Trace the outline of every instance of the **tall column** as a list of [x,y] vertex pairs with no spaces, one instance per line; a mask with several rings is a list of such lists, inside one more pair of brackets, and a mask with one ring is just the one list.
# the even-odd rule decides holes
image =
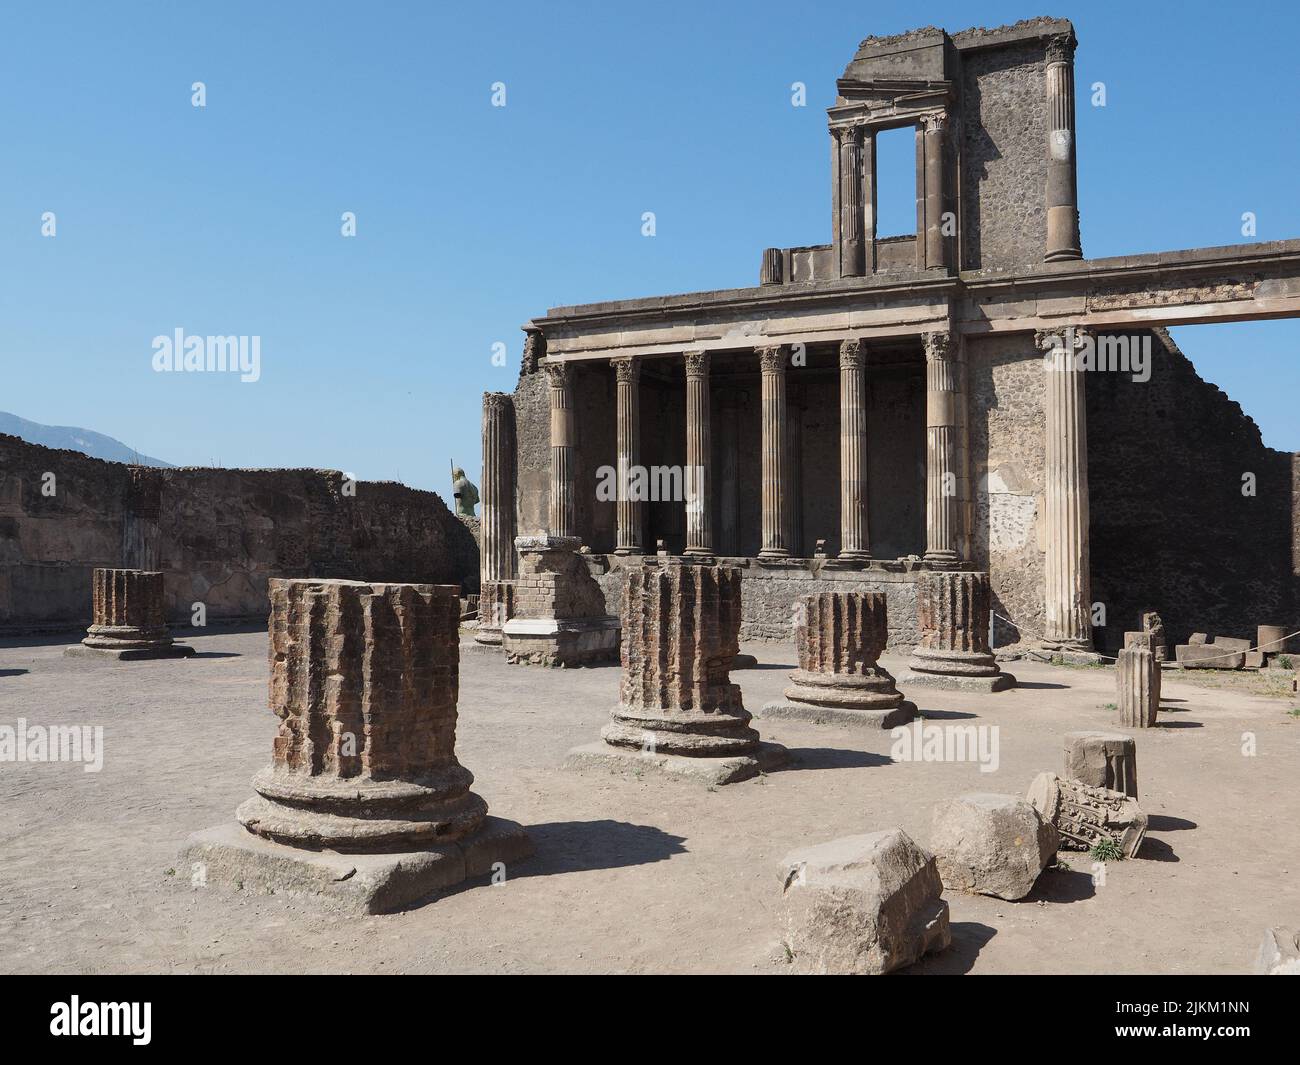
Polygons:
[[547,362],[546,366],[550,385],[551,473],[548,531],[552,536],[563,537],[576,536],[575,488],[576,464],[576,433],[572,384],[572,367],[566,363]]
[[1040,350],[1052,349],[1046,368],[1046,468],[1045,515],[1046,523],[1045,626],[1048,646],[1060,650],[1087,652],[1092,650],[1089,574],[1089,522],[1084,374],[1077,366],[1073,350],[1079,331],[1068,329],[1061,334],[1040,331],[1034,335]]
[[740,450],[739,435],[739,398],[735,388],[724,391],[720,398],[721,408],[721,434],[720,465],[718,482],[719,494],[719,553],[726,558],[740,555],[740,543],[738,523]]
[[616,555],[635,555],[643,553],[643,505],[640,499],[634,498],[630,490],[633,471],[640,463],[640,360],[636,357],[621,357],[610,360],[617,378],[617,425],[616,435],[618,487]]
[[852,561],[870,560],[867,509],[865,347],[860,339],[845,339],[840,346],[840,411],[841,543],[839,558]]
[[925,224],[924,240],[926,268],[947,268],[950,264],[948,251],[951,242],[943,232],[943,215],[948,206],[945,185],[945,150],[948,116],[944,111],[923,118],[924,135],[924,190]]
[[762,541],[759,558],[788,558],[793,537],[789,491],[789,443],[787,435],[786,348],[779,345],[759,348],[762,390],[762,486],[761,491]]
[[515,521],[513,489],[514,437],[513,399],[508,393],[484,393],[482,421],[482,503],[480,561],[480,594],[490,582],[514,580],[515,575],[514,549]]
[[796,385],[791,391],[788,404],[788,446],[787,505],[791,512],[791,540],[788,546],[792,555],[803,558],[804,552],[802,453],[803,415],[806,394],[802,385]]
[[708,467],[711,455],[710,404],[709,371],[710,358],[708,351],[685,352],[686,384],[686,469],[683,480],[686,496],[686,555],[709,556],[714,554],[712,535],[711,506],[708,477]]
[[840,276],[862,276],[864,272],[865,246],[862,128],[857,126],[841,127],[837,132],[839,143],[840,219]]
[[926,539],[926,561],[938,563],[956,563],[959,559],[960,509],[958,467],[958,422],[959,368],[955,357],[956,339],[948,332],[932,332],[924,335],[927,388]]
[[1047,98],[1050,123],[1048,137],[1047,214],[1047,239],[1045,261],[1082,259],[1077,202],[1073,62],[1075,40],[1072,34],[1053,38],[1048,41],[1046,63]]

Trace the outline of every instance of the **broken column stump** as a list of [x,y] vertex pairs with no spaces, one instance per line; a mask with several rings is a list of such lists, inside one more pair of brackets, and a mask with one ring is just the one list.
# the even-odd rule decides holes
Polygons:
[[92,624],[81,644],[67,647],[64,653],[71,656],[106,657],[124,661],[184,657],[195,655],[194,647],[175,643],[166,627],[163,573],[150,571],[100,568],[92,571]]
[[1045,821],[1049,821],[1057,828],[1062,849],[1088,851],[1104,840],[1110,840],[1124,858],[1134,858],[1144,838],[1147,828],[1147,817],[1134,799],[1120,792],[1060,778],[1055,773],[1045,772],[1034,778],[1026,796]]
[[1151,649],[1138,646],[1128,646],[1120,651],[1116,662],[1117,698],[1120,725],[1129,728],[1146,728],[1155,726],[1159,709],[1161,686],[1161,669]]
[[522,826],[487,814],[487,802],[469,789],[474,777],[455,756],[458,680],[458,587],[449,585],[387,584],[342,580],[274,579],[270,580],[270,705],[280,719],[270,766],[253,777],[254,796],[237,808],[236,822],[191,835],[180,855],[194,885],[232,887],[253,892],[304,895],[348,913],[377,913],[398,909],[472,877],[498,871],[533,852]]
[[923,574],[917,584],[919,641],[909,662],[909,671],[898,679],[901,687],[921,686],[963,691],[994,692],[1014,687],[1016,678],[1000,671],[988,643],[992,595],[988,573],[962,571],[937,571]]
[[579,552],[581,540],[573,536],[520,536],[514,540],[520,557],[518,577],[513,590],[513,614],[502,626],[502,643],[508,663],[562,667],[593,665],[618,660],[619,620],[605,613],[604,596]]
[[503,641],[503,626],[513,616],[515,581],[502,580],[481,582],[478,609],[478,623],[472,638],[478,643],[491,646],[501,645]]
[[622,672],[620,701],[599,742],[572,749],[565,765],[571,768],[599,766],[618,771],[655,770],[716,785],[742,780],[783,763],[787,757],[784,747],[760,742],[737,685],[730,682],[729,671],[738,647],[741,578],[738,568],[674,562],[663,565],[651,561],[625,570],[622,615]]
[[782,890],[778,911],[783,945],[794,973],[879,975],[909,965],[927,953],[946,949],[951,943],[948,903],[942,898],[943,885],[933,856],[915,843],[903,830],[896,828],[829,841],[786,856],[778,869]]
[[1077,731],[1066,733],[1064,739],[1064,777],[1092,786],[1117,791],[1136,799],[1138,795],[1137,784],[1136,743],[1133,737],[1122,733],[1102,731]]
[[790,674],[792,685],[783,692],[787,700],[765,703],[760,714],[765,718],[784,718],[879,729],[904,724],[919,716],[915,704],[904,700],[891,674],[877,663],[888,638],[886,597],[883,593],[831,592],[803,596],[798,602],[794,635],[800,670]]

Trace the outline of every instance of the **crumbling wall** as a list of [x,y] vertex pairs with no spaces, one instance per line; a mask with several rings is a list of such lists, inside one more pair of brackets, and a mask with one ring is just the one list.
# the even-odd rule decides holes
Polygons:
[[[1300,629],[1296,579],[1299,538],[1297,456],[1265,447],[1257,425],[1220,388],[1202,380],[1165,330],[1153,330],[1151,380],[1135,382],[1128,373],[1100,372],[1087,374],[1089,464],[1093,600],[1105,604],[1107,625],[1095,635],[1110,650],[1122,645],[1123,631],[1139,628],[1140,612],[1153,609],[1161,613],[1171,643],[1184,643],[1192,631],[1254,640],[1257,624],[1278,624]],[[1254,495],[1242,493],[1246,474],[1254,475]]]
[[[263,616],[268,610],[266,582],[269,577],[346,577],[370,580],[460,584],[467,592],[477,589],[478,553],[472,532],[450,512],[438,495],[389,482],[357,482],[352,494],[339,471],[180,468],[157,471],[150,478],[158,481],[156,522],[146,534],[155,563],[165,573],[168,619],[188,623],[194,603],[204,603],[209,621]],[[92,569],[139,564],[125,557],[139,532],[131,467],[0,435],[0,629],[8,631],[78,627],[88,623]],[[43,484],[53,484],[53,495],[42,494]]]
[[1045,479],[1045,392],[1043,362],[1030,333],[967,339],[966,344],[970,395],[969,418],[971,476],[974,487],[972,562],[990,572],[994,613],[1013,621],[1011,626],[994,617],[992,646],[1036,642],[1044,630],[1045,545],[1043,526]]

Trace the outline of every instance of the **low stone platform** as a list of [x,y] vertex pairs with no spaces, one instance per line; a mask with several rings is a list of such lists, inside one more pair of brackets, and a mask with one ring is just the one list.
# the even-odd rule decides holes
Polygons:
[[184,644],[168,643],[148,647],[120,648],[93,647],[80,644],[67,646],[64,650],[65,656],[77,658],[104,658],[122,661],[183,658],[192,656],[196,653],[194,647]]
[[756,716],[766,719],[780,719],[805,721],[818,724],[829,724],[868,729],[887,729],[906,724],[921,716],[916,704],[905,701],[895,708],[881,709],[867,709],[847,707],[827,707],[785,700],[765,703]]
[[619,747],[599,741],[570,749],[563,768],[574,770],[602,769],[622,775],[639,775],[647,770],[673,777],[690,780],[710,786],[719,786],[737,782],[780,768],[789,763],[789,752],[782,745],[761,741],[755,751],[746,754],[720,757],[699,757],[643,751]]
[[188,874],[193,887],[210,887],[268,895],[306,896],[346,915],[364,915],[390,912],[409,906],[464,881],[492,873],[495,863],[503,863],[508,878],[510,865],[533,855],[533,846],[521,824],[489,815],[477,832],[459,842],[419,849],[372,853],[348,853],[292,847],[258,836],[233,822],[192,834],[180,851],[181,874]]
[[978,693],[992,693],[1014,688],[1016,684],[1015,676],[1003,672],[990,676],[964,676],[948,674],[929,674],[909,670],[901,675],[896,682],[900,688],[915,687],[944,690]]

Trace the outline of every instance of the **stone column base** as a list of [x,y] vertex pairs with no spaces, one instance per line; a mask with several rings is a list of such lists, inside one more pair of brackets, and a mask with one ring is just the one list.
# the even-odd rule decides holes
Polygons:
[[786,747],[773,743],[761,742],[749,753],[719,757],[708,757],[658,753],[614,746],[605,742],[595,742],[570,749],[563,767],[570,770],[602,769],[620,775],[637,776],[648,770],[668,776],[693,781],[710,786],[719,786],[742,781],[783,766],[790,760]]
[[1054,659],[1068,665],[1098,665],[1103,663],[1102,655],[1094,651],[1063,645],[1057,646],[1045,644],[1041,647],[1031,652],[1036,658],[1051,663]]
[[1015,686],[1015,678],[999,670],[995,658],[991,653],[939,650],[918,646],[913,651],[909,664],[909,671],[899,678],[899,686],[915,686],[958,691],[989,692],[1001,691]]
[[618,662],[621,626],[618,617],[607,616],[596,618],[566,619],[530,619],[512,618],[502,626],[502,644],[508,663],[566,667]]
[[64,655],[70,657],[105,658],[123,661],[182,658],[193,656],[196,652],[192,646],[173,642],[170,638],[153,642],[143,642],[133,645],[114,646],[106,642],[84,643],[64,647]]
[[898,681],[899,686],[905,688],[918,687],[942,690],[981,693],[992,693],[1016,687],[1016,678],[1011,674],[1000,672],[992,676],[974,676],[928,673],[909,671],[899,676]]
[[921,715],[915,703],[903,700],[893,708],[875,708],[831,707],[793,701],[776,701],[763,704],[758,716],[764,719],[780,719],[806,721],[811,723],[874,729],[888,729],[907,724]]
[[259,837],[233,822],[190,835],[179,854],[178,869],[194,887],[215,887],[261,895],[276,894],[309,898],[328,909],[352,915],[385,913],[404,908],[471,878],[492,874],[495,863],[504,863],[508,879],[511,865],[533,855],[533,846],[522,825],[489,815],[477,831],[456,843],[383,853],[347,853],[301,849]]

